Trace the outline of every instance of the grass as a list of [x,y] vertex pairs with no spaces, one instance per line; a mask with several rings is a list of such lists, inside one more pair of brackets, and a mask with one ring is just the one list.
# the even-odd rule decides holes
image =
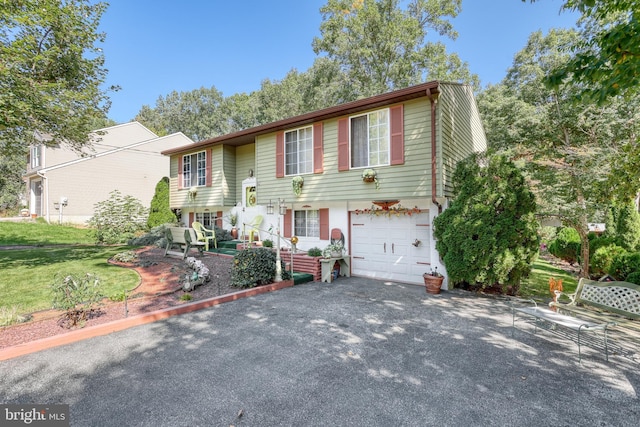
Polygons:
[[573,293],[577,286],[577,278],[561,269],[555,267],[545,260],[540,257],[533,265],[530,277],[522,282],[520,289],[520,296],[530,298],[547,300],[551,300],[551,294],[549,290],[549,278],[562,279],[564,292]]
[[91,230],[86,228],[80,228],[72,226],[56,225],[39,222],[8,222],[2,221],[0,224],[0,246],[20,246],[24,245],[33,246],[56,245],[91,245],[95,244],[95,240],[91,235]]
[[20,223],[0,222],[0,245],[27,245],[32,247],[25,249],[0,250],[0,307],[4,317],[13,317],[51,308],[52,296],[50,285],[64,275],[93,273],[99,277],[102,285],[102,293],[108,297],[114,297],[135,287],[139,282],[139,275],[134,271],[109,264],[107,260],[117,254],[132,249],[128,246],[95,246],[89,230],[69,226],[51,225],[44,223]]

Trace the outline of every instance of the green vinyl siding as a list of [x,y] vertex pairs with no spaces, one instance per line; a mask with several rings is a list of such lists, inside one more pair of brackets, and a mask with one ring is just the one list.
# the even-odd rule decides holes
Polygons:
[[296,197],[292,190],[292,177],[275,178],[276,133],[257,137],[256,149],[256,163],[258,186],[258,204],[265,204],[270,200],[281,198],[298,203],[304,203],[336,201],[369,201],[377,199],[402,198],[424,198],[430,196],[431,183],[430,154],[430,104],[426,98],[404,103],[405,163],[402,165],[374,167],[378,174],[380,187],[377,191],[374,183],[364,183],[361,177],[362,169],[354,169],[347,171],[338,172],[337,118],[323,122],[323,174],[303,174],[304,183],[301,195]]
[[438,173],[437,188],[437,196],[452,197],[452,177],[457,163],[472,153],[486,150],[486,137],[480,119],[475,101],[470,87],[457,84],[440,84],[441,93],[438,99],[437,109],[438,137],[438,169],[442,173]]
[[248,177],[249,177],[249,169],[253,169],[256,174],[256,144],[249,144],[235,148],[235,163],[236,167],[235,174],[235,183],[233,195],[234,195],[235,199],[234,203],[242,201],[242,181]]

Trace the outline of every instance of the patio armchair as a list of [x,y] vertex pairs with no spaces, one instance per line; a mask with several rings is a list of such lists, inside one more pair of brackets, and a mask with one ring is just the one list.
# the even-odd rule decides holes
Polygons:
[[200,222],[193,221],[192,225],[192,229],[193,228],[196,234],[197,240],[205,243],[205,250],[209,251],[210,243],[212,241],[215,248],[217,248],[217,242],[216,237],[215,230],[205,228]]

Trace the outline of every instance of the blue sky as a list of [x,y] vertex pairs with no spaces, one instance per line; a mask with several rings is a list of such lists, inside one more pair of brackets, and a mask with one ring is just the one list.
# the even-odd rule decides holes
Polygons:
[[[101,29],[108,35],[103,47],[108,71],[106,86],[119,85],[123,89],[110,95],[112,102],[109,117],[120,123],[131,121],[143,105],[154,106],[157,99],[174,91],[190,91],[198,88],[215,86],[225,96],[258,90],[263,79],[281,80],[289,70],[306,71],[316,59],[310,44],[319,33],[321,17],[319,10],[327,0],[250,0],[233,2],[216,0],[109,0],[110,5],[101,21]],[[462,0],[463,12],[452,21],[459,34],[458,40],[447,42],[449,52],[456,52],[480,78],[483,86],[501,81],[516,52],[523,48],[530,33],[539,30],[573,27],[578,15],[565,12],[559,14],[562,0],[539,0],[533,4],[519,0]]]

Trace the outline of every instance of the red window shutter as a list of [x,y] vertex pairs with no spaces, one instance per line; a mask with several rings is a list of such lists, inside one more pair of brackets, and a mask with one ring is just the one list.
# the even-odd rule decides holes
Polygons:
[[206,186],[211,188],[212,184],[212,150],[207,148],[206,153]]
[[178,159],[178,188],[184,188],[183,179],[183,156],[179,154]]
[[291,209],[288,209],[285,214],[283,220],[283,231],[282,229],[283,236],[288,238],[292,237],[292,219],[293,215]]
[[218,228],[222,228],[223,214],[223,212],[221,211],[217,211],[216,214],[216,225]]
[[338,120],[338,171],[344,171],[349,170],[349,121],[347,117],[342,119]]
[[189,221],[187,225],[189,227],[191,227],[193,222],[194,222],[195,218],[195,216],[194,212],[189,212]]
[[284,156],[285,158],[284,147],[284,132],[278,132],[276,136],[276,177],[280,178],[285,176],[285,169],[284,165],[285,161]]
[[323,122],[313,124],[313,151],[314,173],[323,173]]
[[329,240],[329,209],[325,208],[326,209],[319,209],[319,216],[320,240]]
[[390,164],[393,165],[399,165],[404,164],[404,137],[403,114],[403,105],[401,104],[390,108],[390,122],[391,155]]

